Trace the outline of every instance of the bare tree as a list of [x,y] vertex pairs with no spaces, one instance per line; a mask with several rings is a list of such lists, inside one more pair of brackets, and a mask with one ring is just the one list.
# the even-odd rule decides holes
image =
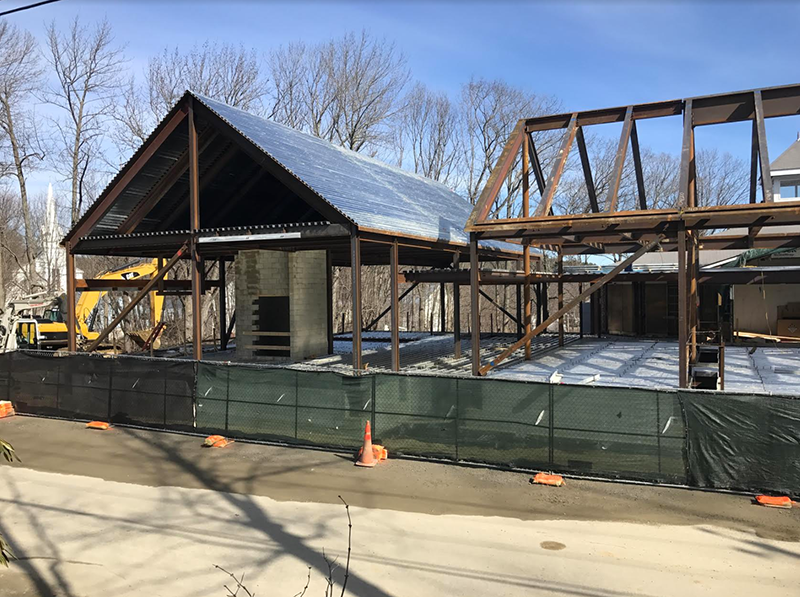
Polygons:
[[[552,97],[530,94],[511,86],[503,80],[474,79],[463,86],[461,96],[462,131],[466,138],[462,147],[462,167],[464,192],[470,202],[475,203],[483,189],[514,127],[519,119],[557,112],[560,107],[559,101]],[[497,209],[512,211],[511,204],[517,201],[514,197],[518,190],[521,171],[517,162],[512,168],[506,191],[506,197],[499,198]],[[534,141],[545,168],[560,135],[550,133],[536,135]]]
[[351,34],[316,45],[292,44],[281,47],[271,53],[268,62],[272,76],[270,116],[280,122],[298,128],[352,150],[375,153],[380,147],[388,144],[390,122],[401,106],[399,98],[410,76],[403,56],[393,44],[363,32],[359,35]]
[[151,131],[187,90],[221,101],[229,105],[252,111],[260,111],[267,86],[260,60],[255,50],[231,44],[214,44],[207,42],[184,53],[177,48],[167,48],[149,60],[143,83],[138,85],[135,77],[131,77],[127,82],[114,116],[118,123],[115,140],[122,151],[131,152],[144,142]]
[[448,184],[455,178],[459,146],[459,118],[456,108],[446,94],[432,92],[419,82],[406,97],[404,108],[401,113],[397,127],[399,162],[403,166],[403,158],[407,149],[414,172],[429,178]]
[[727,152],[720,152],[716,149],[702,149],[697,152],[697,205],[703,207],[707,206],[745,203],[749,201],[749,192],[750,170],[746,163]]
[[84,205],[84,183],[90,168],[94,167],[113,107],[115,97],[119,92],[121,72],[125,61],[121,48],[116,45],[109,23],[102,20],[92,29],[81,24],[77,16],[64,32],[60,32],[54,20],[47,28],[47,45],[46,58],[53,69],[57,83],[46,95],[46,100],[66,112],[64,118],[54,120],[62,159],[56,161],[56,169],[62,172],[71,185],[71,222],[77,221]]
[[0,142],[5,164],[0,171],[0,175],[9,175],[16,179],[19,191],[25,242],[25,266],[22,270],[30,281],[33,274],[34,230],[32,226],[27,185],[27,174],[39,162],[44,159],[44,153],[38,138],[34,117],[28,103],[40,84],[42,72],[35,40],[31,34],[23,31],[4,21],[0,21],[0,131],[2,135]]

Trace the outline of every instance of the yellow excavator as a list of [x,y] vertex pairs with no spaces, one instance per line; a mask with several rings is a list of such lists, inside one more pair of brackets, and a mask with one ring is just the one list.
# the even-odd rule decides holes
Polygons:
[[[0,315],[0,338],[2,350],[30,349],[57,350],[67,345],[66,305],[65,296],[51,297],[41,293],[10,302]],[[93,329],[98,313],[98,305],[108,290],[81,291],[76,306],[76,324],[79,344],[85,344],[98,338],[99,332]],[[150,297],[152,327],[139,331],[128,332],[128,336],[143,349],[157,349],[160,344],[160,337],[164,327],[162,319],[164,297],[153,290]],[[133,263],[102,273],[94,278],[109,280],[119,279],[126,280],[154,275],[158,270],[158,260]]]

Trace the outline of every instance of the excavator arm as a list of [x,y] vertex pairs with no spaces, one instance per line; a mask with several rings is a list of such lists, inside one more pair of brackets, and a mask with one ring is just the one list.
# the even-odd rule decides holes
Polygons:
[[[106,295],[108,291],[82,291],[76,304],[76,320],[79,332],[86,340],[94,340],[99,336],[99,332],[91,330],[91,321],[101,299]],[[154,260],[130,264],[117,269],[108,271],[96,276],[96,279],[105,279],[109,280],[118,279],[131,279],[151,276],[158,272],[158,260]],[[162,320],[164,297],[153,291],[150,295],[150,301],[153,327]]]

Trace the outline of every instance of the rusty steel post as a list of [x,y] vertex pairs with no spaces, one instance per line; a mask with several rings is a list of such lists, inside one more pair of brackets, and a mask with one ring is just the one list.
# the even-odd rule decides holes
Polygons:
[[203,273],[202,264],[198,250],[197,233],[200,228],[199,195],[199,182],[198,143],[194,109],[190,102],[188,115],[189,145],[189,199],[191,236],[190,249],[192,284],[191,302],[192,306],[192,327],[193,359],[202,361],[202,305],[201,300],[203,289]]
[[[76,311],[75,265],[75,261],[71,249],[71,242],[65,242],[66,260],[66,272],[67,330],[68,352],[77,352],[77,334]],[[15,333],[12,329],[7,333]]]
[[480,349],[480,299],[478,247],[477,235],[470,233],[470,289],[471,331],[472,357],[472,374],[476,376],[480,375],[481,364]]
[[[558,250],[558,271],[559,279],[557,287],[558,295],[558,309],[561,310],[564,305],[564,293],[562,277],[563,277],[563,254],[560,248]],[[559,346],[564,347],[564,316],[562,315],[558,320],[558,340]]]
[[227,322],[227,307],[226,284],[226,267],[225,258],[221,257],[218,262],[219,296],[219,314],[220,346],[220,350],[226,350],[228,339],[226,336]]
[[[531,294],[530,271],[531,267],[530,256],[530,246],[528,242],[524,240],[523,245],[523,263],[522,265],[525,278],[522,298],[524,306],[523,325],[523,334],[528,334],[531,329]],[[523,200],[522,207],[523,217],[528,218],[530,214],[529,166],[529,139],[528,135],[524,135],[523,139],[522,156],[522,184]],[[524,360],[531,360],[531,344],[530,340],[524,345]]]
[[357,371],[362,368],[361,339],[362,330],[361,271],[361,258],[360,239],[357,231],[354,230],[351,235],[351,282],[352,286],[351,290],[352,300],[352,356],[353,368]]
[[453,304],[454,314],[453,318],[454,338],[454,358],[461,358],[462,354],[461,345],[461,331],[460,302],[460,285],[454,282],[453,287]]
[[327,348],[328,354],[333,354],[334,331],[333,312],[333,264],[331,250],[326,250],[326,275],[327,329]]
[[399,249],[397,240],[395,239],[390,247],[390,270],[391,332],[391,367],[393,371],[400,371],[399,314]]
[[688,304],[687,263],[686,231],[682,228],[678,233],[678,342],[679,364],[679,388],[688,388],[688,383]]

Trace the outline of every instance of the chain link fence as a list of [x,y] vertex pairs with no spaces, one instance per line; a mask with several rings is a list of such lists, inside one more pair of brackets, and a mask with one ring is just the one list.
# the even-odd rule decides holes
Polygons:
[[552,384],[484,378],[381,373],[353,376],[327,371],[270,366],[144,358],[14,352],[0,358],[0,381],[19,412],[84,420],[97,419],[114,423],[222,434],[230,437],[353,450],[361,445],[365,421],[372,422],[374,440],[387,446],[392,454],[484,463],[516,469],[540,469],[588,475],[731,489],[777,490],[800,494],[800,401],[788,397],[746,396],[721,393]]

